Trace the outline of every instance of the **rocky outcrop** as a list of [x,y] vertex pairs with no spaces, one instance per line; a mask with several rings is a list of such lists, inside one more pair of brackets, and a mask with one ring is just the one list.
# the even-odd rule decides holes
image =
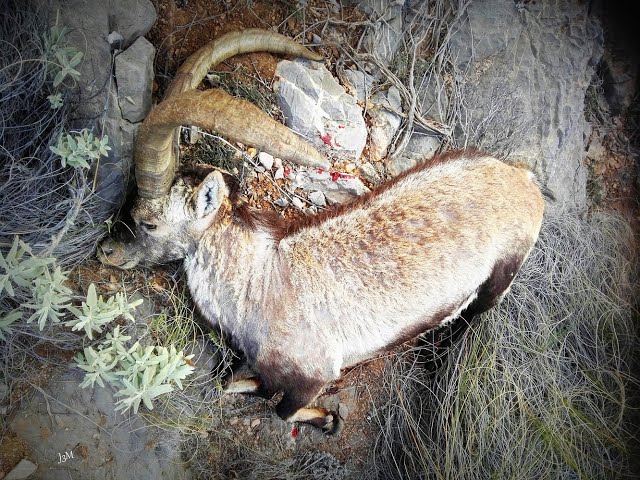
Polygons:
[[511,158],[526,161],[536,170],[561,203],[581,209],[586,205],[586,170],[582,163],[589,129],[583,113],[585,93],[603,50],[603,38],[600,26],[588,13],[588,5],[574,0],[562,0],[554,2],[515,2],[508,0],[488,0],[481,2],[471,2],[451,39],[453,53],[459,72],[466,72],[463,89],[466,101],[470,129],[458,129],[458,139],[461,144],[468,142],[496,147],[510,154]]
[[104,214],[108,214],[123,202],[132,164],[133,139],[139,123],[151,107],[150,98],[153,78],[152,67],[155,50],[147,41],[139,38],[150,30],[156,19],[155,10],[150,0],[111,0],[102,2],[85,0],[30,0],[38,9],[47,11],[51,23],[66,27],[70,30],[65,40],[84,54],[82,62],[77,68],[81,75],[72,93],[77,94],[75,100],[77,104],[73,118],[72,128],[88,128],[100,134],[108,134],[111,148],[108,157],[102,157],[98,165],[96,193],[104,203]]

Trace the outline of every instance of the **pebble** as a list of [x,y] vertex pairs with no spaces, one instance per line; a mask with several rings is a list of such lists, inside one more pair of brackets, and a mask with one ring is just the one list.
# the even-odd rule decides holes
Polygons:
[[292,202],[292,203],[295,207],[299,209],[303,209],[304,205],[304,203],[301,199],[297,197],[293,197]]
[[255,148],[251,147],[247,149],[247,155],[251,158],[255,158],[257,154],[257,150]]
[[277,169],[281,168],[283,166],[282,163],[282,159],[281,159],[277,157],[274,160],[274,167]]
[[276,171],[274,175],[274,179],[276,180],[280,179],[284,179],[284,169],[281,165]]
[[352,173],[356,171],[357,167],[354,163],[348,163],[345,167],[345,171],[349,173]]
[[274,163],[274,157],[270,154],[266,152],[260,152],[258,155],[258,159],[260,163],[264,166],[265,169],[269,170],[273,167]]
[[252,419],[250,423],[250,426],[252,429],[255,428],[260,425],[261,421],[260,419],[256,418],[254,419]]
[[236,415],[229,420],[229,424],[232,425],[236,425],[238,423],[239,419]]
[[320,207],[326,206],[326,199],[324,193],[320,191],[312,191],[314,192],[309,193],[308,197],[311,202],[317,206],[322,206]]
[[274,201],[274,204],[280,207],[286,207],[289,205],[289,201],[284,197],[281,197]]

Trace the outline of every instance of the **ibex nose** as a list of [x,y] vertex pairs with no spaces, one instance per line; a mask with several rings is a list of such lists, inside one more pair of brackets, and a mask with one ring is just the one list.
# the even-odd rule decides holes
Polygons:
[[121,249],[116,248],[114,241],[110,239],[106,239],[99,244],[97,248],[97,255],[99,260],[103,263],[113,266],[118,266],[123,263],[122,254]]

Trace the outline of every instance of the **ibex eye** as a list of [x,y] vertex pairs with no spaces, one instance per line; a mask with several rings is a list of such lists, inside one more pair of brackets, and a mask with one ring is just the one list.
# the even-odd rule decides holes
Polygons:
[[151,231],[155,230],[157,227],[157,225],[144,222],[141,222],[140,225],[145,229]]

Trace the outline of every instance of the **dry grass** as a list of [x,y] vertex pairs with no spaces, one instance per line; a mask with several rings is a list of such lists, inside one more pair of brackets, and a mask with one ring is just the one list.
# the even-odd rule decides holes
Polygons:
[[634,303],[637,292],[637,267],[632,238],[627,225],[619,217],[599,213],[585,220],[569,212],[547,216],[537,245],[501,305],[476,320],[463,340],[451,350],[443,367],[432,377],[415,364],[416,350],[390,365],[387,377],[390,402],[378,418],[382,428],[375,454],[382,478],[456,478],[475,479],[498,478],[578,478],[582,479],[629,478],[634,443],[638,385],[633,362],[638,345],[637,314]]

